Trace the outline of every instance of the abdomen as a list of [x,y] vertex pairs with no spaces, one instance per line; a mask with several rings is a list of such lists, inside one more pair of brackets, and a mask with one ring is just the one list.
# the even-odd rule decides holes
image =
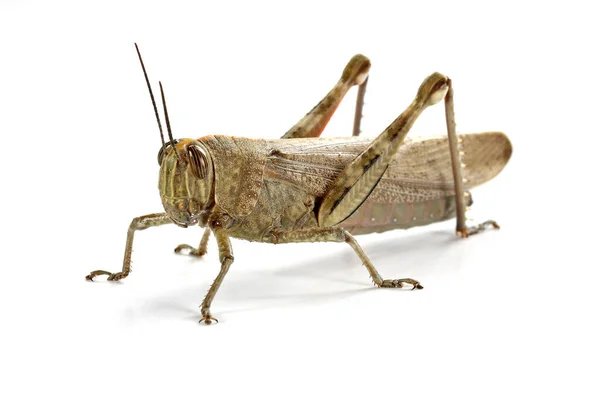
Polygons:
[[[353,214],[339,225],[353,234],[358,234],[379,233],[396,229],[407,229],[412,227],[421,226],[450,219],[455,216],[455,196],[444,196],[446,197],[415,202],[383,203],[367,199]],[[472,203],[470,194],[466,200],[467,205]]]

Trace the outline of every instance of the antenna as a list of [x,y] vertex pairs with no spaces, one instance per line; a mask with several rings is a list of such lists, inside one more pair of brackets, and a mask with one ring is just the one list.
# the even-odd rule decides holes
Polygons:
[[168,134],[170,141],[172,147],[179,161],[182,161],[178,152],[175,146],[175,142],[172,135],[169,118],[163,89],[162,83],[159,80],[159,83],[161,94],[166,123]]
[[[165,142],[164,137],[163,130],[160,119],[155,100],[153,94],[148,76],[142,59],[137,43],[134,43],[143,71],[149,92],[157,121],[159,127],[161,138],[163,152],[165,149]],[[167,120],[167,126],[168,124],[168,118]],[[165,110],[166,112],[166,107]],[[170,129],[169,132],[170,134]]]

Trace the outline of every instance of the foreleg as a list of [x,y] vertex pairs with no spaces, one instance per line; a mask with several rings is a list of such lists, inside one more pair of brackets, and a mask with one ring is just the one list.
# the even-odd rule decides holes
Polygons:
[[117,281],[123,279],[128,276],[131,271],[131,258],[134,235],[135,231],[143,230],[148,228],[173,223],[166,213],[156,213],[134,218],[131,223],[128,230],[124,257],[122,271],[117,273],[111,273],[107,271],[101,270],[92,271],[89,275],[86,276],[86,280],[92,281],[95,276],[102,275],[108,275],[108,281]]

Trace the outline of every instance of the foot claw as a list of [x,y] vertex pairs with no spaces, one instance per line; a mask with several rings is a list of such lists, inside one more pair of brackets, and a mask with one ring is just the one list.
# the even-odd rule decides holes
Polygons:
[[102,270],[96,270],[94,271],[93,271],[88,275],[84,278],[88,281],[93,281],[93,278],[100,275],[112,275],[110,272]]
[[[177,246],[174,250],[175,253],[182,254],[186,254],[192,256],[200,257],[206,254],[206,250],[204,250],[198,249],[186,244],[182,244]],[[190,250],[186,253],[182,253],[183,250]]]
[[214,323],[218,323],[218,320],[209,314],[202,317],[199,322],[202,323],[204,323],[206,325],[211,325],[214,321]]
[[380,287],[389,288],[403,288],[405,283],[412,285],[411,291],[412,290],[419,289],[423,289],[423,286],[417,281],[413,279],[407,278],[402,279],[386,280],[385,280],[381,283]]
[[119,273],[114,273],[109,275],[107,279],[109,281],[118,281],[125,278],[128,275],[122,272],[117,272]]
[[456,233],[463,238],[466,238],[470,236],[478,233],[484,230],[491,225],[495,229],[501,228],[497,222],[492,220],[489,220],[474,226],[462,228],[463,229],[457,229]]
[[122,272],[114,273],[110,273],[106,271],[94,271],[84,278],[88,281],[93,281],[93,277],[94,278],[99,275],[108,275],[107,281],[118,281],[128,276],[128,274]]

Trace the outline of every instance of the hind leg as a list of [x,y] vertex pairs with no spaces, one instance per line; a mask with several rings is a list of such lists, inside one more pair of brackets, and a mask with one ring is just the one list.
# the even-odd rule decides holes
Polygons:
[[363,115],[364,99],[366,91],[366,87],[368,82],[368,75],[367,78],[359,85],[358,90],[355,111],[353,130],[352,136],[359,136],[361,132],[360,127]]
[[464,188],[465,181],[462,175],[462,169],[463,165],[460,158],[459,141],[456,134],[456,127],[454,111],[453,90],[450,78],[448,80],[448,91],[445,97],[445,102],[446,122],[448,134],[453,173],[455,191],[457,224],[456,229],[457,234],[464,238],[482,231],[491,226],[499,230],[499,226],[494,220],[489,220],[477,225],[471,226],[467,226],[466,221],[466,208],[465,199],[468,195]]
[[359,85],[355,115],[353,131],[353,136],[357,136],[360,131],[360,124],[364,102],[368,73],[371,65],[369,59],[363,55],[357,54],[348,63],[343,72],[341,77],[334,87],[329,91],[327,95],[282,137],[282,139],[299,138],[319,137],[344,97],[353,86]]

